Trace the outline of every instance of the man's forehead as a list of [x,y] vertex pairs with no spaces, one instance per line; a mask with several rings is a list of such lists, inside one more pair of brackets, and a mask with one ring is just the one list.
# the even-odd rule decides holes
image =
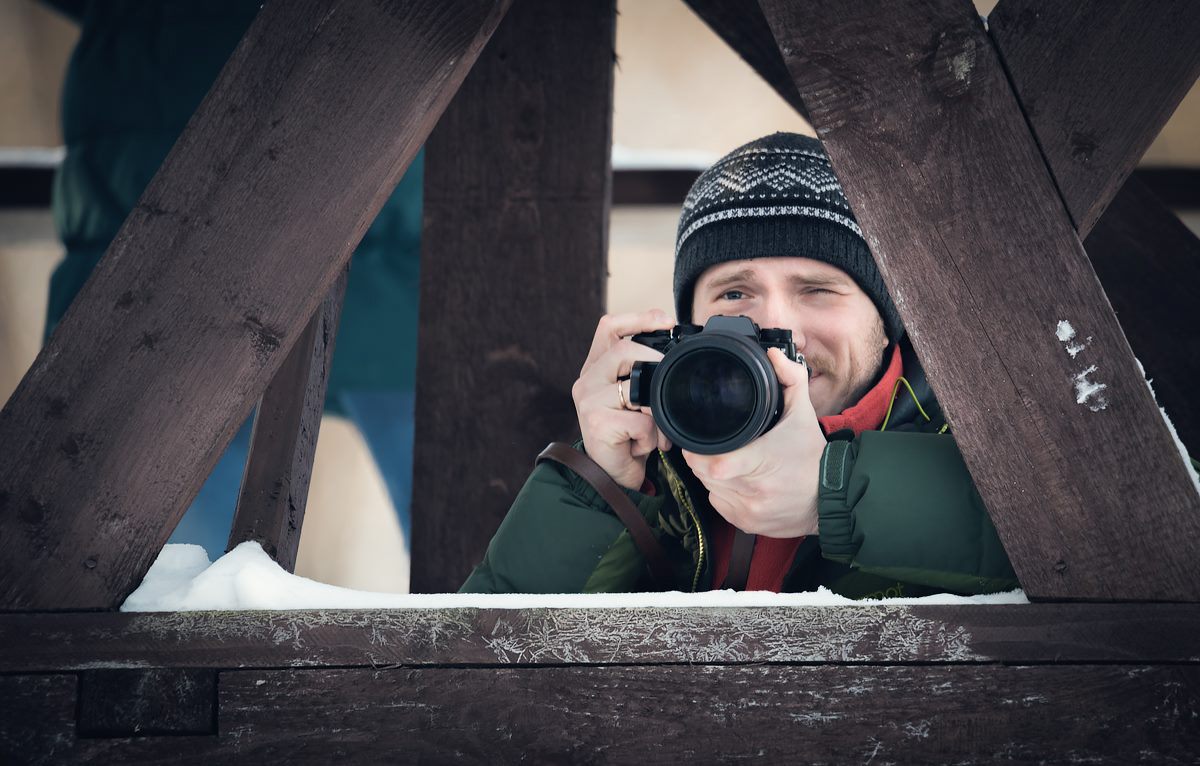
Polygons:
[[697,285],[709,285],[720,282],[774,278],[827,283],[848,283],[854,281],[846,272],[826,262],[806,257],[781,256],[776,257],[729,261],[712,266],[702,273]]

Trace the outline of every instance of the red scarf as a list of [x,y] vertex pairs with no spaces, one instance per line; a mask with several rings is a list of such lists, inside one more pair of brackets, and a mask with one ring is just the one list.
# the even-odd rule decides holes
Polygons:
[[[903,372],[900,350],[895,346],[890,362],[880,381],[863,396],[858,403],[839,414],[819,418],[819,423],[826,436],[840,430],[852,429],[856,437],[864,431],[878,428],[886,416],[894,388]],[[779,592],[798,548],[805,538],[774,538],[759,535],[755,545],[746,586],[747,591],[761,590]],[[713,583],[719,587],[727,575],[734,538],[734,527],[718,514],[714,514],[711,537],[714,573]]]

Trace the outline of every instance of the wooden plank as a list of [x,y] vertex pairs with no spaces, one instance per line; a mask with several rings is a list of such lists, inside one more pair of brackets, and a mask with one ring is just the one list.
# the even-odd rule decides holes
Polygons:
[[[763,6],[817,130],[822,138],[951,425],[962,453],[1027,593],[1035,599],[1200,600],[1200,497],[1071,225],[990,42],[970,5],[953,0],[871,4],[850,17],[828,1],[796,7],[780,0],[764,0]],[[1060,341],[1061,322],[1070,323],[1075,337]]]
[[489,666],[499,664],[546,665],[608,663],[651,664],[702,663],[999,663],[1090,662],[1200,663],[1200,606],[1133,604],[1124,605],[1048,604],[1044,605],[785,608],[499,609],[424,609],[142,614],[25,614],[0,616],[0,674],[139,667],[232,668],[419,665]]
[[248,458],[227,550],[245,541],[258,541],[267,553],[288,572],[294,572],[328,379],[348,273],[344,270],[264,392],[257,407]]
[[1121,0],[1096,6],[1077,3],[1048,3],[1037,0],[1002,0],[988,17],[988,25],[1009,77],[1081,238],[1085,238],[1158,133],[1200,75],[1200,4],[1190,0],[1159,0],[1149,5],[1138,0]]
[[761,9],[757,3],[740,0],[685,0],[686,4],[725,42],[790,105],[807,120],[807,112],[788,70]]
[[[927,763],[1070,760],[1103,763],[1190,761],[1200,749],[1200,669],[1192,667],[745,667],[679,666],[500,669],[272,671],[221,674],[221,727],[240,732],[239,749],[244,757],[267,756],[287,747],[295,757],[315,759],[350,746],[357,760],[385,760],[401,752],[406,760],[451,760],[478,763],[515,762],[723,762],[752,757],[767,762],[865,763],[869,761]],[[302,723],[280,711],[304,710]]]
[[299,0],[269,3],[261,12],[57,330],[0,415],[0,609],[112,608],[138,583],[219,456],[344,268],[357,242],[407,166],[506,9],[507,0],[376,2],[369,0]]
[[414,592],[456,591],[482,554],[530,470],[534,456],[550,441],[576,438],[578,428],[570,391],[605,303],[614,30],[614,0],[521,0],[506,19],[428,141],[426,158],[415,436],[411,587]]
[[178,668],[149,668],[145,669],[110,669],[86,671],[80,674],[78,714],[76,732],[79,737],[112,737],[166,735],[216,735],[217,717],[216,671],[208,669]]
[[9,764],[44,763],[63,764],[73,749],[75,734],[77,677],[70,674],[32,676],[0,676],[0,763]]
[[[34,742],[58,748],[53,759],[40,750],[18,751],[18,763],[105,762],[259,763],[402,762],[506,763],[511,762],[724,762],[751,757],[770,762],[992,763],[996,762],[1191,763],[1200,745],[1200,668],[1173,666],[825,666],[693,666],[286,670],[251,670],[220,673],[219,736],[78,739],[36,731]],[[0,717],[0,742],[13,724]]]
[[1191,455],[1200,456],[1200,408],[1194,392],[1195,381],[1200,380],[1200,336],[1193,322],[1185,318],[1196,315],[1196,298],[1200,293],[1200,240],[1135,176],[1128,179],[1083,244],[1136,356],[1145,367],[1159,403],[1164,407]]

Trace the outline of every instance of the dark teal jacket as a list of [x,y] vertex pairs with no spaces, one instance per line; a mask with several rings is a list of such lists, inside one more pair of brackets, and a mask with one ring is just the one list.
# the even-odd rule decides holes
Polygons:
[[[818,506],[820,535],[802,543],[784,581],[784,591],[808,591],[823,585],[847,597],[919,596],[935,592],[970,594],[1004,591],[1018,587],[1017,579],[982,502],[910,347],[904,346],[906,379],[913,385],[914,397],[901,387],[886,431],[867,431],[857,438],[832,438],[822,459]],[[674,569],[671,583],[651,582],[642,557],[625,528],[594,489],[573,472],[552,462],[535,468],[489,546],[484,559],[464,583],[463,592],[587,592],[651,590],[705,590],[714,587],[708,529],[716,512],[706,503],[707,493],[675,450],[650,460],[647,473],[656,488],[655,496],[627,491],[672,559]]]

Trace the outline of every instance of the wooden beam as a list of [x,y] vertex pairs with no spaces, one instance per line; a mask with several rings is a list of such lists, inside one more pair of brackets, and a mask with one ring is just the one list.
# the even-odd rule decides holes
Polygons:
[[1194,323],[1184,318],[1196,315],[1196,300],[1200,290],[1200,240],[1135,176],[1128,179],[1083,244],[1136,356],[1145,367],[1147,377],[1152,381],[1158,403],[1163,406],[1191,455],[1200,456],[1200,407],[1195,392],[1195,382],[1200,379],[1200,335]]
[[684,0],[689,7],[725,42],[790,105],[804,118],[808,119],[807,112],[758,3],[741,0]]
[[1200,607],[1191,605],[1135,604],[1039,604],[1035,605],[879,606],[691,609],[675,608],[597,609],[482,609],[470,608],[179,613],[76,613],[0,615],[0,674],[154,667],[214,668],[448,666],[599,664],[882,663],[1020,664],[1041,663],[1196,663],[1200,657]]
[[18,733],[7,715],[0,717],[0,747],[24,735],[25,750],[16,751],[18,763],[277,762],[301,763],[366,762],[574,763],[715,762],[756,759],[766,762],[891,763],[1095,762],[1100,763],[1191,763],[1199,747],[1200,667],[1129,664],[1054,666],[657,666],[323,669],[234,670],[220,673],[216,735],[81,739],[73,730],[70,683],[61,676],[0,676],[0,711],[7,712],[16,699],[28,707],[15,713],[33,729]]
[[1200,241],[1150,192],[1127,176],[1200,73],[1200,4],[1193,2],[1113,2],[1094,9],[1068,3],[1036,3],[1025,0],[1003,0],[989,18],[989,27],[1010,80],[1081,239],[1132,348],[1156,382],[1158,396],[1189,447],[1200,450],[1200,408],[1195,407],[1191,390],[1200,373],[1200,346],[1195,329],[1177,319],[1194,313],[1195,297],[1200,288]]
[[294,572],[329,374],[348,273],[344,270],[267,387],[257,406],[249,453],[227,549],[231,550],[241,542],[256,541],[285,571]]
[[0,415],[0,609],[113,608],[136,586],[223,450],[344,268],[354,247],[418,149],[507,8],[507,0],[376,2],[369,0],[300,0],[267,3],[44,350]]
[[533,457],[550,441],[576,438],[578,427],[570,391],[605,303],[615,13],[613,0],[521,0],[509,14],[431,136],[426,152],[414,469],[411,588],[415,592],[456,591],[481,555],[531,469]]
[[216,671],[209,669],[177,668],[122,668],[84,671],[80,673],[76,732],[81,737],[122,737],[160,735],[199,735],[216,734],[217,718]]
[[970,4],[949,0],[870,4],[847,16],[831,1],[794,6],[781,0],[764,0],[763,7],[819,135],[824,142],[950,423],[959,446],[1023,585],[1032,598],[1200,601],[1200,497],[1061,204],[994,50]]
[[1200,75],[1200,4],[1191,0],[1158,0],[1150,5],[1139,0],[1119,0],[1096,5],[1067,2],[1048,3],[1037,0],[1002,0],[988,17],[988,25],[1019,100],[1081,239],[1087,236],[1138,161]]

